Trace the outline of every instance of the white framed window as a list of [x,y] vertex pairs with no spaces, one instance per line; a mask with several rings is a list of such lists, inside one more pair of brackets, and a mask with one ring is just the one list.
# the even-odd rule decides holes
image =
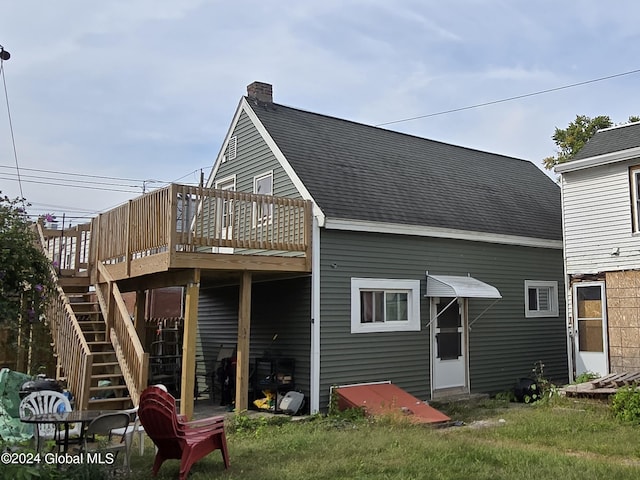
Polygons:
[[632,231],[635,233],[640,233],[640,166],[635,166],[630,168],[630,177],[631,199],[632,227]]
[[420,306],[419,302],[420,280],[366,278],[351,278],[351,333],[363,333],[405,331],[420,331]]
[[[272,219],[273,209],[273,204],[269,202],[263,201],[254,203],[254,226],[261,226],[270,223]],[[271,171],[254,177],[254,187],[253,189],[254,193],[264,195],[273,195],[273,171]]]
[[541,281],[525,280],[525,317],[558,317],[558,285],[556,281]]

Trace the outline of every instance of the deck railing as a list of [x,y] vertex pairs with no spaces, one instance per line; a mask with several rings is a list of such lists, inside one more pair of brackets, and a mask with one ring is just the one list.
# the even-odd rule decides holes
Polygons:
[[[73,310],[65,293],[62,288],[58,286],[47,307],[46,318],[49,323],[57,355],[58,376],[66,377],[67,387],[76,397],[76,409],[87,409],[89,398],[89,391],[93,361],[93,356]],[[42,225],[37,224],[37,230],[41,244],[45,251],[50,252],[48,248],[56,245],[47,241]],[[54,284],[58,285],[58,278],[56,268],[51,268],[51,276]],[[75,265],[78,269],[81,262],[76,262]]]
[[194,252],[304,256],[310,255],[311,203],[303,200],[174,184],[132,200],[93,219],[91,252],[96,255],[94,260],[109,264],[120,263],[163,252]]
[[99,281],[96,291],[97,296],[106,320],[106,332],[114,348],[129,394],[134,405],[138,405],[140,394],[147,385],[149,361],[149,354],[145,352],[136,331],[126,306],[116,283],[111,277],[102,263],[98,263]]
[[78,225],[67,229],[46,229],[39,223],[41,237],[42,247],[56,269],[63,275],[73,276],[88,270],[90,237],[90,230],[91,224]]

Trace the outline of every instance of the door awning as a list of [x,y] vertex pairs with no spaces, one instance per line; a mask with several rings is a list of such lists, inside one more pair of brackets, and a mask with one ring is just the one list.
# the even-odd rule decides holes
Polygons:
[[449,297],[472,298],[500,299],[502,297],[499,291],[493,286],[469,276],[431,275],[427,273],[427,282],[426,297]]

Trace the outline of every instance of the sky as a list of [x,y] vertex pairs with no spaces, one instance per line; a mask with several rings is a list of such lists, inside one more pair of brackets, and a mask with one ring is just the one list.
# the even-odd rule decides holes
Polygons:
[[0,44],[12,57],[2,63],[0,110],[0,191],[11,198],[24,196],[30,215],[53,214],[74,225],[169,182],[197,184],[202,172],[207,179],[246,86],[256,80],[272,84],[276,103],[390,129],[444,142],[529,160],[542,168],[542,159],[555,154],[554,129],[566,127],[577,115],[609,115],[614,123],[623,123],[631,115],[639,115],[638,93],[640,70],[640,2],[626,1],[417,0],[260,0],[106,0],[98,3],[81,0],[5,0],[0,17]]

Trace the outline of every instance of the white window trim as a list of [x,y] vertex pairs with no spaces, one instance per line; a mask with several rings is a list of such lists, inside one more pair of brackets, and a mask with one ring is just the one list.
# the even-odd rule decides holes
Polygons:
[[[401,332],[402,331],[420,331],[420,280],[391,279],[369,278],[351,278],[351,333]],[[361,323],[361,297],[360,293],[362,289],[367,290],[389,290],[400,291],[408,293],[408,321],[402,321],[367,323]]]
[[[548,317],[556,317],[559,315],[558,304],[558,281],[543,281],[525,280],[524,289],[525,311],[525,318]],[[549,300],[550,302],[550,309],[546,310],[529,310],[529,288],[550,288],[551,292]]]
[[638,190],[638,180],[640,176],[640,166],[634,166],[629,168],[630,176],[631,200],[632,226],[632,233],[640,233],[640,211],[638,210],[640,197],[640,193]]

